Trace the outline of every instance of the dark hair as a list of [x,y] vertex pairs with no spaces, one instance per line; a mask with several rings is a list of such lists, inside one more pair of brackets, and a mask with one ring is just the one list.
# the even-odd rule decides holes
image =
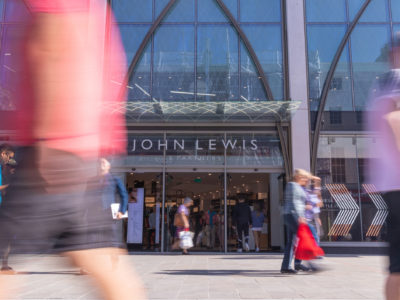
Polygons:
[[9,152],[7,153],[13,152],[14,152],[14,151],[11,145],[7,144],[3,144],[1,145],[0,146],[0,153],[5,152]]

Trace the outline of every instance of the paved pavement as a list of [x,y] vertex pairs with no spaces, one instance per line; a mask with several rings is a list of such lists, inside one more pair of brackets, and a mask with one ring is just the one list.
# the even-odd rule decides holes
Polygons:
[[[382,299],[386,264],[386,258],[379,256],[336,255],[327,257],[321,261],[327,271],[316,274],[301,273],[296,275],[280,275],[279,270],[282,255],[278,254],[240,255],[136,255],[122,256],[121,263],[131,264],[141,277],[146,287],[149,299],[199,299],[313,299],[317,300],[340,299],[346,300],[361,299]],[[80,276],[75,268],[68,265],[66,259],[55,256],[21,256],[13,259],[13,266],[22,273],[12,276],[6,276],[11,281],[21,281],[22,289],[14,299],[101,299],[92,285],[89,276]]]

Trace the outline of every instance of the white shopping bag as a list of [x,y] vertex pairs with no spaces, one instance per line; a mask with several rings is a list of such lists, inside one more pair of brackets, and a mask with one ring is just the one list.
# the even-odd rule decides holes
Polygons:
[[193,247],[193,233],[188,231],[183,231],[179,233],[180,243],[180,248],[183,249],[188,249],[192,247]]

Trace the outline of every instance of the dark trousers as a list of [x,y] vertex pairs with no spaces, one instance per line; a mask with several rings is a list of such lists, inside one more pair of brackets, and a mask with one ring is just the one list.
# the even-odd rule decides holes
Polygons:
[[[284,253],[284,257],[282,262],[281,269],[284,270],[290,269],[290,265],[293,258],[293,251],[296,235],[297,237],[298,223],[298,222],[296,218],[292,215],[288,214],[284,215],[284,221],[286,228],[286,245]],[[297,265],[301,264],[301,260],[295,260],[295,265]]]
[[389,244],[389,269],[390,273],[400,273],[400,191],[394,191],[392,192],[388,192],[383,195],[383,197],[387,204],[389,213],[387,221],[387,240]]
[[243,223],[245,224],[237,224],[238,243],[238,248],[241,249],[243,248],[243,239],[242,241],[243,233],[245,238],[245,243],[248,243],[249,235],[249,224],[247,223]]

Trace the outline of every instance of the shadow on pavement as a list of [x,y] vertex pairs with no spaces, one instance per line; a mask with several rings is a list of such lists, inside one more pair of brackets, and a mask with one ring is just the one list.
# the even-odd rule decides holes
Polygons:
[[273,259],[282,259],[282,256],[280,255],[267,256],[263,255],[248,255],[244,256],[232,256],[218,257],[214,257],[210,259],[215,259],[234,260],[245,260],[260,259],[264,260]]
[[223,276],[238,275],[248,277],[287,277],[292,275],[281,274],[279,270],[264,270],[260,271],[256,270],[163,270],[165,271],[155,273],[155,274],[174,275],[186,275],[209,276]]
[[78,271],[55,271],[41,272],[30,271],[26,272],[17,272],[16,275],[80,275],[82,274]]

